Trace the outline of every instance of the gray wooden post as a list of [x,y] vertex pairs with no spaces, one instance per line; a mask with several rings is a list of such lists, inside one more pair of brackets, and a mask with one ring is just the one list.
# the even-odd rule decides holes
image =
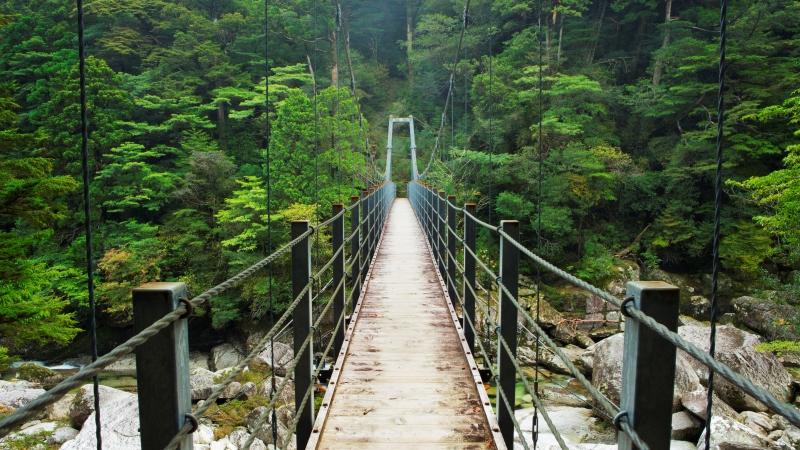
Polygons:
[[359,265],[361,274],[362,286],[366,281],[366,275],[369,264],[369,257],[368,253],[369,245],[369,217],[368,213],[369,211],[368,190],[362,190],[361,201],[361,218],[362,224],[361,233],[361,252],[360,265]]
[[368,265],[370,264],[374,255],[375,242],[375,232],[377,229],[377,221],[375,212],[376,208],[376,202],[375,187],[370,187],[368,197],[370,223],[369,240]]
[[433,250],[434,255],[436,254],[434,238],[434,231],[433,210],[434,212],[433,203],[433,191],[429,185],[426,185],[425,190],[426,195],[427,223],[427,234],[428,240],[430,245]]
[[[504,290],[500,289],[500,295],[499,317],[500,335],[511,351],[511,356],[498,340],[498,389],[497,406],[498,424],[502,435],[507,447],[512,449],[514,438],[513,411],[515,396],[515,384],[516,370],[513,362],[516,358],[517,342],[517,326],[518,310]],[[500,237],[500,281],[514,298],[518,298],[519,256],[519,250],[504,237]],[[512,238],[519,241],[519,222],[515,220],[501,221],[501,229]],[[508,410],[500,396],[501,390],[511,406],[512,410]]]
[[[676,366],[676,347],[636,319],[627,318],[624,339],[622,383],[620,410],[627,412],[627,420],[642,439],[647,443],[651,450],[667,450],[670,446],[673,392]],[[677,332],[679,309],[679,288],[660,281],[640,282],[627,283],[627,296],[633,296],[633,306],[673,332]],[[625,432],[619,432],[618,443],[620,450],[628,450],[637,449]]]
[[[360,257],[358,256],[359,246],[359,209],[362,205],[354,207],[351,211],[351,219],[350,230],[354,235],[351,240],[351,253],[352,257],[351,266],[351,280],[352,284],[351,291],[351,306],[354,311],[361,290],[360,273]],[[358,203],[360,199],[358,196],[351,196],[351,205]]]
[[[474,258],[466,249],[467,247],[476,253],[476,223],[465,213],[464,220],[464,264],[463,291],[464,304],[462,308],[463,323],[462,326],[469,348],[474,356],[475,350],[475,335],[476,331],[471,327],[476,326],[475,319],[475,297],[473,292],[476,288],[475,275],[476,277],[476,262]],[[465,208],[468,213],[474,215],[476,214],[476,203],[466,203]]]
[[[311,250],[310,239],[306,237],[293,247],[291,256],[292,272],[292,286],[293,298],[297,297],[311,280]],[[293,344],[295,355],[300,354],[300,350],[307,337],[312,331],[312,290],[308,289],[293,312]],[[313,338],[306,347],[299,359],[294,371],[295,379],[295,405],[299,406],[313,382],[312,378],[313,370]],[[300,417],[296,430],[297,445],[299,450],[304,450],[311,435],[314,421],[314,395],[313,390],[303,409],[296,412]],[[309,221],[293,221],[291,225],[291,236],[293,240],[309,230],[310,226]]]
[[439,272],[445,281],[447,276],[446,271],[446,259],[447,255],[446,250],[447,235],[446,230],[446,209],[447,209],[444,191],[439,191],[437,198],[436,196],[437,214],[437,247],[438,249],[437,256]]
[[447,248],[448,252],[447,263],[447,289],[455,310],[457,307],[458,301],[456,295],[456,260],[454,259],[456,254],[456,237],[455,233],[456,225],[455,198],[454,194],[448,197],[448,202],[452,207],[445,205],[447,212],[447,223],[448,227],[447,234]]
[[[187,320],[183,318],[176,321],[156,334],[136,349],[136,367],[137,375],[141,445],[143,450],[162,450],[183,426],[186,421],[186,415],[191,413],[191,390],[189,384],[189,368],[188,327]],[[186,285],[182,282],[152,282],[133,289],[132,294],[135,333],[139,333],[167,314],[172,312],[180,306],[179,298],[186,297]],[[184,450],[192,450],[192,436],[187,434],[178,448]]]
[[[344,278],[345,263],[344,234],[344,214],[332,223],[332,232],[333,246],[332,250],[334,254],[341,249],[333,265],[333,288],[336,294],[332,297],[334,313],[334,328],[340,320],[344,322],[345,306],[345,286],[344,284],[336,290]],[[344,339],[346,324],[342,323],[339,327],[338,331],[334,338],[334,355],[339,355]],[[335,217],[344,210],[344,205],[340,203],[332,204],[332,213]]]

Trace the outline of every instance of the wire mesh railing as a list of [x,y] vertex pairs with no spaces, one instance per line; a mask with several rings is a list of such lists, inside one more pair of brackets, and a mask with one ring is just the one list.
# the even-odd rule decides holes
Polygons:
[[[518,330],[523,329],[530,333],[564,363],[571,374],[587,391],[593,400],[600,415],[611,418],[619,433],[620,445],[624,441],[642,449],[667,446],[670,438],[676,349],[681,349],[796,426],[800,426],[800,412],[677,335],[678,289],[663,283],[643,282],[629,283],[628,290],[631,295],[622,301],[608,293],[556,267],[520,243],[518,221],[502,221],[500,227],[478,219],[475,205],[456,206],[453,197],[445,198],[444,192],[417,180],[408,184],[409,199],[431,247],[435,261],[448,289],[456,289],[448,295],[461,308],[463,327],[470,349],[477,348],[497,384],[497,420],[507,446],[513,446],[516,431],[524,448],[530,448],[514,415],[513,404],[516,374],[523,380],[524,387],[561,448],[566,450],[567,446],[554,426],[540,400],[537,373],[532,386],[522,371],[516,354]],[[520,255],[576,286],[588,291],[619,308],[628,321],[625,333],[625,353],[623,357],[623,388],[620,406],[613,404],[585,377],[520,303],[518,292]],[[479,255],[476,244],[476,227],[482,227],[499,238],[499,270],[495,271]],[[490,341],[481,342],[478,325],[482,323],[495,334],[497,370],[488,362],[491,358]],[[485,274],[498,290],[496,314],[490,312],[493,299],[489,291],[477,282],[476,270]],[[658,352],[638,351],[645,342],[658,346]],[[460,214],[464,237],[459,237],[455,225]],[[638,403],[646,392],[649,404],[647,411]],[[486,302],[480,300],[479,288],[487,294]],[[645,353],[656,354],[650,361]],[[662,384],[662,388],[652,388],[652,384]],[[652,405],[662,405],[654,412]]]
[[[298,443],[307,441],[313,422],[313,393],[316,387],[315,381],[324,365],[314,364],[312,351],[315,333],[330,310],[334,310],[333,332],[322,354],[323,359],[334,349],[341,347],[342,325],[346,322],[348,273],[351,297],[355,299],[363,284],[362,274],[366,273],[375,251],[396,192],[394,183],[384,182],[362,192],[362,197],[351,197],[351,206],[335,205],[332,216],[315,228],[307,221],[293,221],[291,241],[267,257],[237,275],[189,300],[184,283],[150,283],[134,290],[133,297],[136,335],[110,352],[0,421],[0,437],[6,435],[72,390],[81,386],[108,366],[136,349],[138,390],[142,447],[173,449],[191,445],[190,434],[198,428],[198,421],[277,335],[292,329],[294,357],[284,368],[286,375],[270,396],[270,401],[257,426],[261,427],[290,381],[294,377],[296,414],[284,436],[282,448],[287,448],[289,436],[296,431]],[[187,319],[194,309],[265,268],[287,253],[291,254],[293,300],[271,329],[235,367],[227,370],[225,379],[213,389],[212,393],[192,410],[189,384]],[[331,226],[333,247],[331,258],[313,274],[311,268],[311,237],[318,229]],[[335,286],[318,315],[312,312],[312,303],[330,286]],[[331,281],[314,293],[314,288],[320,279],[325,280],[327,272],[334,272]],[[345,215],[350,212],[350,234],[345,234]],[[247,443],[247,449],[256,437],[254,432]],[[346,260],[347,244],[350,244],[350,257]]]

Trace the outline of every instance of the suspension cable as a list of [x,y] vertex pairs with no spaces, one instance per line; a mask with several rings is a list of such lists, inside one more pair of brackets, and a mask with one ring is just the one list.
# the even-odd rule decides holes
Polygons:
[[[270,135],[271,131],[269,113],[269,0],[265,0],[265,129],[266,157],[267,191],[267,222],[268,254],[272,253],[273,244],[272,240],[271,213],[271,170]],[[270,315],[270,330],[274,330],[275,324],[274,303],[273,280],[273,267],[271,263],[268,266],[268,291]],[[275,342],[274,333],[270,338],[270,367],[274,369],[275,365],[274,355],[275,353]],[[277,416],[274,410],[272,412],[272,422],[271,431],[274,443],[277,441]],[[270,396],[275,395],[276,389],[276,378],[275,371],[271,369],[270,380],[271,387]]]
[[[726,0],[721,0],[720,19],[719,61],[718,76],[718,100],[715,191],[714,229],[713,234],[712,279],[709,355],[713,358],[715,354],[718,295],[719,255],[720,233],[720,223],[722,196],[722,167],[723,145],[723,125],[724,113],[725,63],[727,4]],[[705,448],[710,448],[711,427],[714,381],[714,371],[709,370],[708,379],[706,423],[705,438]]]
[[[92,353],[92,362],[97,361],[98,357],[96,326],[96,307],[93,276],[94,266],[92,246],[92,235],[90,181],[90,173],[88,149],[88,127],[86,77],[86,62],[83,1],[77,0],[79,57],[80,112],[81,128],[81,144],[83,179],[84,209],[87,267],[87,284],[89,300],[90,329]],[[99,381],[97,374],[93,378],[93,386],[96,434],[97,449],[102,450]]]

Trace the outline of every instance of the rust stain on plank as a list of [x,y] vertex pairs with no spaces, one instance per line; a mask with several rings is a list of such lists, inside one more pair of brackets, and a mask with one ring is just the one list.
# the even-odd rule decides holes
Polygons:
[[339,375],[327,392],[308,447],[322,449],[361,448],[377,449],[415,444],[413,448],[463,448],[486,449],[504,448],[501,439],[497,444],[496,420],[487,417],[485,392],[474,370],[474,361],[466,355],[461,340],[464,332],[456,325],[454,312],[450,307],[420,227],[407,199],[397,199],[392,207],[377,254],[369,273],[369,281],[358,305],[355,323],[348,331],[347,351],[338,359]]

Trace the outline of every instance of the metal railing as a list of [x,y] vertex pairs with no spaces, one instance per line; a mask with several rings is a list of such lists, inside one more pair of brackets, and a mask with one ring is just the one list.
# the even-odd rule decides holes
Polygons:
[[[453,303],[461,308],[464,336],[474,354],[476,343],[486,363],[490,358],[490,341],[480,342],[476,308],[481,312],[484,327],[496,333],[497,370],[490,364],[486,365],[497,382],[497,420],[506,445],[513,448],[515,431],[519,434],[524,448],[529,448],[513,412],[516,374],[520,376],[527,391],[562,449],[568,448],[539,399],[538,373],[532,387],[523,373],[516,358],[518,330],[526,326],[560,359],[596,402],[602,415],[612,418],[617,431],[620,449],[668,449],[670,440],[673,392],[678,347],[795,425],[800,427],[800,413],[687,341],[677,334],[679,300],[679,289],[662,282],[628,282],[626,299],[621,301],[610,294],[559,269],[519,243],[519,221],[505,220],[498,226],[481,221],[476,215],[476,204],[467,203],[464,207],[456,206],[454,196],[445,197],[445,193],[423,182],[415,181],[408,184],[408,197],[431,247],[436,264],[447,288],[447,294]],[[617,306],[626,319],[621,400],[618,408],[591,384],[518,301],[519,265],[521,255],[569,282]],[[499,270],[496,274],[478,255],[476,238],[478,225],[499,237]],[[499,287],[498,306],[495,314],[491,315],[491,298],[484,305],[475,290],[480,288],[475,276],[478,267]],[[457,215],[463,215],[463,237],[459,237],[456,229]],[[460,254],[463,258],[463,266],[457,261]]]
[[[350,274],[351,299],[355,302],[363,285],[363,279],[373,258],[390,208],[396,194],[395,183],[383,182],[362,192],[362,197],[351,197],[351,205],[334,204],[331,218],[313,228],[308,221],[293,221],[291,229],[291,241],[261,261],[233,277],[190,300],[186,298],[185,283],[149,283],[133,290],[135,336],[26,405],[0,421],[0,438],[25,422],[34,418],[40,411],[91,379],[109,365],[136,349],[136,356],[141,442],[144,450],[193,448],[191,434],[197,429],[198,421],[255,358],[292,321],[294,358],[284,367],[286,375],[271,396],[266,411],[254,427],[258,431],[266,422],[293,374],[295,385],[296,414],[279,448],[285,448],[289,445],[291,434],[296,431],[298,449],[304,449],[314,422],[314,395],[316,380],[324,364],[314,365],[314,337],[328,311],[333,307],[334,325],[332,336],[322,354],[323,359],[334,349],[337,355],[343,342],[348,298],[346,273]],[[192,411],[189,381],[188,328],[187,319],[195,308],[270,265],[280,256],[291,251],[293,301],[271,329],[239,364],[229,370],[225,379]],[[314,273],[311,264],[311,237],[319,228],[332,227],[333,256]],[[312,303],[314,287],[328,271],[332,272],[333,293],[313,322]],[[345,215],[350,211],[350,235],[345,235]],[[254,431],[243,447],[248,449],[255,438]],[[346,246],[350,242],[349,266],[346,265]]]

